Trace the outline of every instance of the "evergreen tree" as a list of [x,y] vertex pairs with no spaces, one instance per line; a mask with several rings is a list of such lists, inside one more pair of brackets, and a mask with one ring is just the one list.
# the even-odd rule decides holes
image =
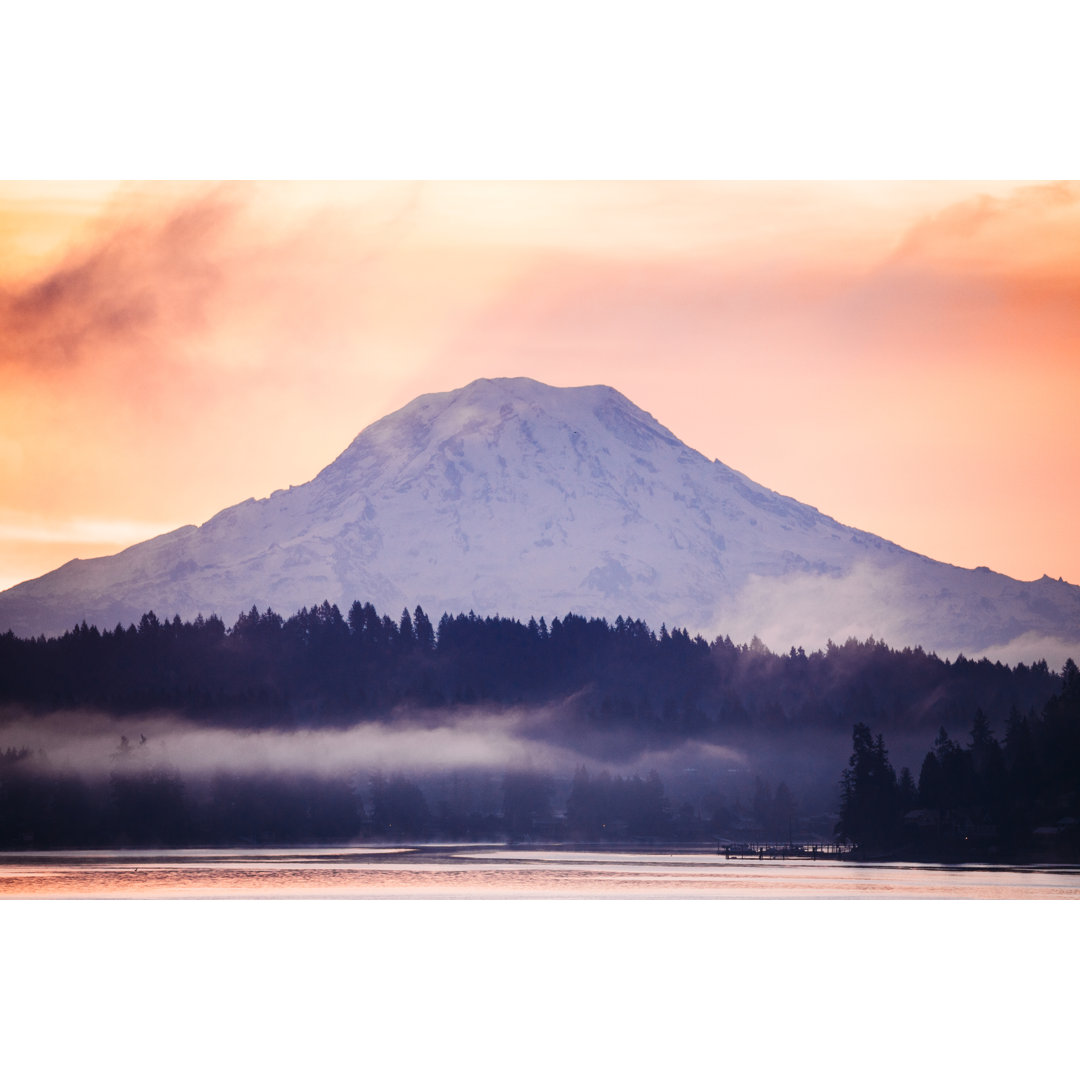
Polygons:
[[858,848],[869,854],[885,852],[896,842],[899,831],[899,795],[895,773],[889,762],[882,735],[874,738],[866,723],[855,723],[853,730],[853,751],[842,777],[840,815],[836,830],[838,838],[852,842]]
[[919,800],[919,793],[910,770],[907,766],[903,766],[899,775],[898,788],[899,811],[902,815],[915,808]]
[[400,619],[398,630],[401,647],[407,650],[417,643],[412,619],[406,607],[402,612]]
[[417,643],[422,652],[427,653],[433,652],[435,647],[435,635],[431,622],[421,606],[417,605],[413,615],[413,627]]

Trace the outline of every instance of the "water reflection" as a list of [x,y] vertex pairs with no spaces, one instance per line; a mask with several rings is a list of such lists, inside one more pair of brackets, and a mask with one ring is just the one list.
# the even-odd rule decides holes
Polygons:
[[1080,867],[945,866],[877,863],[726,860],[710,852],[540,850],[474,844],[334,848],[25,853],[0,855],[0,897],[49,898],[400,898],[725,898],[1080,899]]

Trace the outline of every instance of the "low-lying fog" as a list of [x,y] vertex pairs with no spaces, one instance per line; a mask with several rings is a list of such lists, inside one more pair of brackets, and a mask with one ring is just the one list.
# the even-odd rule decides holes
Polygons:
[[568,737],[557,707],[496,711],[469,709],[396,713],[385,722],[366,722],[343,728],[246,731],[206,725],[166,714],[116,717],[97,712],[72,711],[37,715],[10,711],[0,714],[0,751],[30,751],[23,766],[46,772],[74,773],[93,783],[119,774],[167,770],[196,785],[218,774],[368,779],[374,772],[395,773],[430,780],[455,774],[539,773],[551,777],[558,787],[568,783],[577,769],[628,777],[658,773],[672,802],[719,794],[730,802],[751,799],[758,778],[771,789],[785,782],[804,813],[835,810],[837,784],[850,752],[850,738],[839,734],[817,735],[798,744],[789,737],[774,742],[748,741],[742,745],[717,745],[689,738],[665,747],[630,747],[620,733],[582,733],[579,740]]

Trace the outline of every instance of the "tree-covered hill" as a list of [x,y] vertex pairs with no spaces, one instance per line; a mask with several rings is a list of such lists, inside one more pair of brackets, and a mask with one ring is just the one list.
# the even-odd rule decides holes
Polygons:
[[620,617],[613,622],[570,614],[547,623],[468,614],[442,615],[436,627],[419,606],[395,620],[358,601],[344,618],[337,607],[326,602],[287,617],[253,608],[228,628],[219,617],[161,621],[150,611],[135,625],[103,630],[83,624],[57,638],[18,639],[10,632],[0,637],[0,702],[39,710],[91,708],[120,715],[165,709],[197,720],[242,727],[319,727],[387,717],[404,707],[434,710],[465,705],[507,706],[558,702],[577,724],[617,731],[651,743],[743,733],[766,737],[849,730],[858,721],[887,731],[891,737],[961,728],[978,709],[1001,726],[1012,711],[1039,708],[1062,684],[1043,662],[1012,667],[986,660],[945,660],[917,648],[891,649],[884,642],[852,640],[807,654],[800,648],[776,655],[757,641],[737,645],[725,636],[709,642],[678,629],[653,631],[642,621]]

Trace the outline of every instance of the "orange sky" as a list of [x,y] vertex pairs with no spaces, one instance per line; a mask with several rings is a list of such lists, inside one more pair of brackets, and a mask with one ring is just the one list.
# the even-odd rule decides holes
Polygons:
[[102,555],[180,524],[201,522],[226,505],[312,478],[368,423],[423,392],[451,389],[480,376],[527,375],[559,385],[612,384],[693,446],[785,494],[930,556],[965,566],[985,565],[1026,580],[1047,573],[1080,583],[1079,425],[1073,415],[1080,385],[1080,185],[999,183],[639,183],[128,184],[0,182],[0,587],[38,575],[75,556]]

